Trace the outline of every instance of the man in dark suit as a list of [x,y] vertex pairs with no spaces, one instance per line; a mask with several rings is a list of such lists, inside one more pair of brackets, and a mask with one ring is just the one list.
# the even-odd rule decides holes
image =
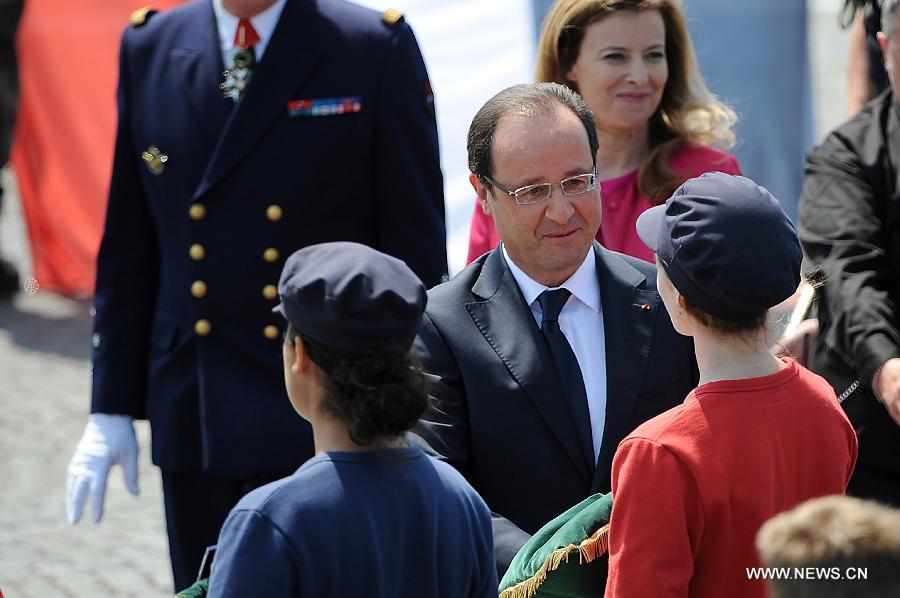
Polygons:
[[592,114],[581,98],[563,86],[548,83],[510,87],[489,100],[473,119],[468,140],[470,179],[485,210],[493,215],[502,244],[471,264],[451,280],[430,290],[425,319],[414,349],[433,382],[431,405],[415,430],[431,447],[462,472],[494,511],[495,554],[500,575],[523,543],[546,522],[594,492],[610,490],[610,464],[618,442],[638,424],[682,401],[698,381],[690,341],[675,332],[656,291],[654,266],[646,262],[606,250],[593,240],[601,218],[600,190],[596,179],[597,136]]
[[68,510],[71,522],[80,518],[86,496],[91,495],[94,519],[100,519],[109,466],[122,462],[128,487],[137,494],[136,454],[132,418],[150,418],[153,460],[161,469],[175,586],[184,587],[193,581],[205,547],[215,542],[222,521],[243,493],[264,482],[290,473],[314,454],[310,427],[294,417],[283,388],[280,319],[271,311],[278,300],[276,285],[284,258],[300,247],[332,240],[358,241],[404,260],[428,286],[438,283],[446,269],[442,183],[432,101],[425,67],[412,31],[396,10],[380,14],[340,0],[201,0],[161,14],[138,12],[122,39],[118,99],[119,121],[107,219],[98,260],[91,419],[70,466]]

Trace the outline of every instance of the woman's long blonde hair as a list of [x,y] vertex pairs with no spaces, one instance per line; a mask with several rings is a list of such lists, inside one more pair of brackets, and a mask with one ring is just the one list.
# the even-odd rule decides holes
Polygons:
[[648,130],[648,153],[642,160],[638,172],[638,190],[655,203],[663,202],[683,180],[669,167],[669,159],[674,150],[685,143],[714,146],[724,150],[733,146],[735,138],[732,128],[737,120],[735,112],[711,94],[703,81],[688,33],[680,0],[556,0],[543,24],[536,60],[535,80],[557,82],[578,91],[577,86],[565,77],[577,60],[585,29],[591,24],[614,12],[656,10],[660,12],[665,25],[665,45],[669,74],[658,109],[650,118]]

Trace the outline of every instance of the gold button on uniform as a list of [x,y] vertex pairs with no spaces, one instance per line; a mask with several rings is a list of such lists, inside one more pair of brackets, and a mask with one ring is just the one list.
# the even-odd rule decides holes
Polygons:
[[278,294],[277,289],[275,285],[269,284],[264,287],[262,293],[265,299],[273,300],[278,298]]
[[278,260],[280,255],[279,251],[276,249],[271,247],[266,249],[263,253],[263,260],[269,263],[272,263]]
[[279,337],[279,328],[273,325],[269,325],[264,328],[263,333],[266,338],[270,340],[273,340]]
[[276,204],[273,204],[267,207],[266,214],[267,218],[273,222],[280,221],[283,215],[283,211],[282,207]]
[[191,288],[191,294],[196,298],[200,298],[204,297],[207,293],[207,286],[205,282],[201,280],[197,280],[192,283]]
[[195,333],[199,336],[206,336],[210,334],[211,330],[211,323],[206,319],[199,319],[195,324],[194,329]]
[[205,249],[203,245],[195,243],[190,246],[189,250],[189,254],[191,258],[195,261],[199,261],[204,259],[205,255]]
[[190,206],[189,211],[189,215],[191,219],[197,221],[201,220],[205,217],[206,213],[206,209],[204,205],[199,203],[195,203]]

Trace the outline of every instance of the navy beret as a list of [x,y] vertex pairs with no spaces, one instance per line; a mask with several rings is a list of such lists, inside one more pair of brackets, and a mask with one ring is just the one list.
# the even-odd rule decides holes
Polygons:
[[639,237],[656,255],[673,284],[689,304],[723,320],[735,322],[749,321],[791,296],[799,285],[802,253],[795,227],[771,193],[748,178],[713,171],[688,180],[678,188],[665,204],[651,208],[639,216],[636,226]]
[[424,285],[404,262],[361,244],[346,242],[331,242],[306,247],[295,252],[286,260],[278,286],[280,304],[272,310],[281,314],[303,336],[329,347],[350,352],[362,352],[376,345],[393,343],[409,348],[420,327],[427,298]]

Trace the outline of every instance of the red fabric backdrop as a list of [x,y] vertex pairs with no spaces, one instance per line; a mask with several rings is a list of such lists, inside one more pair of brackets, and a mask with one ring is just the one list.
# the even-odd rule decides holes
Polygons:
[[[117,77],[119,40],[132,12],[148,0],[78,0],[27,0],[19,29],[17,43],[20,73],[20,105],[12,157],[30,240],[35,277],[41,288],[67,294],[89,294],[93,292],[95,261],[102,230],[114,143],[116,113],[115,94]],[[179,0],[159,0],[153,6],[162,9],[177,5]]]

